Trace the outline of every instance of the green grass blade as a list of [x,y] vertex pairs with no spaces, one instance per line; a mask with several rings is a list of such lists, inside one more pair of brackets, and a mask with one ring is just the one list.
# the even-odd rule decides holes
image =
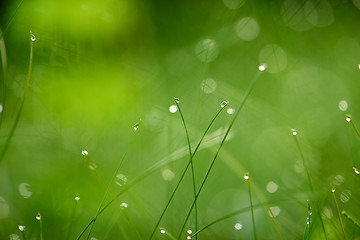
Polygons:
[[325,239],[327,239],[327,236],[324,223],[320,211],[320,207],[318,203],[315,198],[315,196],[313,184],[310,174],[309,170],[305,162],[305,158],[302,151],[301,147],[298,141],[297,136],[298,132],[294,129],[292,129],[292,134],[294,137],[296,145],[298,149],[299,154],[304,168],[307,176],[307,178],[311,192],[313,198],[316,205],[317,210],[317,214],[319,218],[321,223],[322,229]]
[[[97,219],[97,218],[99,215],[104,202],[109,192],[111,185],[113,182],[116,176],[124,161],[124,160],[128,153],[136,135],[138,128],[139,124],[137,122],[134,127],[134,133],[130,142],[126,150],[117,167],[108,185],[105,193],[102,199],[99,207],[95,216],[91,222],[92,222],[92,224],[90,223],[92,225],[87,237],[88,240],[90,236],[93,228]],[[84,231],[79,235],[80,236],[76,239],[80,239]]]
[[4,30],[0,36],[0,40],[1,39],[6,35],[8,29],[15,17],[18,11],[22,4],[23,4],[24,0],[21,0],[21,1],[18,5],[13,13],[10,18],[6,25],[5,24]]
[[249,194],[250,205],[252,217],[253,230],[254,240],[257,240],[256,229],[254,213],[253,203],[252,198],[251,189],[251,185],[250,181],[249,174],[245,174],[244,179],[247,181]]
[[33,59],[33,54],[34,42],[32,39],[33,36],[31,30],[30,32],[30,51],[29,68],[25,87],[21,100],[18,112],[17,112],[15,120],[5,141],[4,147],[3,148],[0,154],[0,164],[1,164],[7,149],[16,129],[21,116],[22,110],[25,100],[30,84],[31,75],[32,71]]
[[[190,165],[190,160],[189,160],[174,190],[160,216],[151,234],[149,239],[151,240],[153,237],[159,225],[169,206],[181,183]],[[223,107],[221,107],[221,108],[216,114],[206,129],[195,149],[193,153],[192,152],[192,156],[191,160],[194,157],[200,146],[203,141],[203,140],[210,128],[213,124],[223,109]]]
[[335,192],[335,188],[333,186],[332,191],[332,193],[336,207],[338,214],[339,219],[341,227],[344,237],[345,240],[347,239],[344,227],[342,220],[340,211],[338,203]]
[[77,208],[78,202],[80,199],[77,195],[75,198],[75,203],[72,211],[70,217],[70,223],[69,228],[67,232],[65,240],[69,240],[70,238],[71,233],[74,222],[75,217]]
[[228,135],[236,119],[247,100],[255,85],[255,84],[261,73],[262,72],[257,72],[257,73],[251,82],[241,102],[228,128],[213,159],[201,184],[195,199],[192,204],[189,210],[185,220],[181,229],[178,236],[179,240],[184,229],[196,202],[200,194],[209,175],[220,151],[222,147],[225,142]]
[[[190,162],[192,177],[193,189],[194,199],[196,198],[196,194],[197,192],[196,188],[195,177],[193,161],[193,155],[192,153],[190,140],[187,128],[184,117],[181,110],[179,103],[179,99],[175,98],[175,102],[179,111],[184,128],[187,140],[188,148],[189,152]],[[198,221],[198,217],[197,212],[198,214],[197,205],[196,203],[195,206],[195,231],[197,231]],[[196,238],[197,240],[197,237]]]

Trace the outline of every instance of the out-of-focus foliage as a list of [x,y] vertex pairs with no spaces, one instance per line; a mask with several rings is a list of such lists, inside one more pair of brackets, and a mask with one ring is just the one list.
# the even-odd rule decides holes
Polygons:
[[[17,226],[24,225],[26,239],[39,239],[41,229],[35,215],[41,212],[43,239],[65,239],[67,233],[74,240],[95,215],[110,180],[133,135],[135,123],[141,121],[136,137],[110,189],[106,203],[130,184],[130,188],[99,216],[91,236],[97,239],[144,239],[148,238],[189,160],[185,131],[173,97],[179,97],[193,149],[224,100],[230,101],[215,122],[194,160],[196,185],[198,189],[225,133],[249,84],[259,72],[259,64],[266,67],[233,127],[198,198],[199,229],[217,219],[250,205],[248,187],[243,178],[245,172],[250,172],[254,204],[263,203],[254,212],[258,239],[300,239],[304,236],[308,214],[307,199],[315,215],[309,225],[311,239],[324,239],[319,215],[323,221],[328,239],[341,239],[343,235],[331,187],[337,188],[335,193],[348,239],[360,239],[359,216],[360,209],[359,176],[353,169],[360,168],[360,141],[353,127],[360,126],[360,33],[357,26],[360,21],[360,1],[295,0],[255,1],[245,0],[179,1],[145,0],[23,1],[1,2],[0,27],[8,30],[0,42],[1,61],[0,108],[0,152],[15,121],[29,69],[30,31],[36,36],[30,85],[16,130],[0,163],[0,239],[16,239],[24,237]],[[213,225],[198,234],[201,239],[251,239],[253,235],[251,212],[247,211]],[[194,197],[190,170],[159,226],[177,237]],[[303,154],[314,188],[312,194],[300,155]],[[297,139],[303,153],[298,151],[291,128],[297,129]],[[153,239],[169,239],[159,228]],[[195,230],[194,214],[185,228]],[[352,122],[345,122],[346,114],[351,114]],[[146,171],[150,168],[157,168],[151,174]],[[141,175],[141,181],[131,185]]]

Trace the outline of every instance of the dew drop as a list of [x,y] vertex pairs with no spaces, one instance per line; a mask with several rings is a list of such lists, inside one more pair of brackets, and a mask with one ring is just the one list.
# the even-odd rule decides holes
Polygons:
[[78,200],[79,202],[80,198],[79,196],[75,196],[74,200],[75,199],[77,202]]
[[308,213],[309,216],[313,215],[312,214],[311,205],[310,207],[309,201],[307,201]]
[[249,178],[249,174],[247,173],[245,173],[244,178],[246,180],[250,179]]
[[127,182],[127,177],[123,174],[119,174],[116,176],[116,180],[115,182],[118,186],[122,186],[126,184]]
[[188,229],[187,232],[188,234],[192,234],[192,230],[190,229]]
[[354,172],[359,175],[360,173],[360,172],[357,168],[353,167]]
[[261,71],[265,71],[266,69],[266,65],[264,64],[261,65],[257,68]]
[[86,150],[82,150],[81,154],[84,156],[87,156],[88,155],[88,151]]
[[241,223],[236,223],[234,226],[235,229],[237,230],[241,230],[243,226],[242,225]]
[[125,202],[124,202],[120,204],[121,209],[126,209],[128,206],[129,205]]
[[176,104],[180,103],[180,99],[176,97],[174,97],[175,103],[178,103]]
[[137,131],[139,127],[139,123],[136,123],[133,128],[134,128],[135,131]]
[[18,227],[20,231],[23,231],[21,232],[25,231],[25,226],[23,225],[19,225]]
[[230,102],[226,101],[223,101],[221,104],[221,108],[223,108]]
[[40,213],[38,213],[35,218],[36,218],[36,220],[40,221],[41,220],[41,216]]
[[32,32],[31,30],[30,32],[30,38],[32,42],[36,41],[36,37],[35,36]]
[[351,120],[351,115],[347,115],[345,119],[346,119],[347,122],[351,122],[352,118]]
[[307,225],[311,224],[310,223],[310,219],[311,218],[307,217],[306,222]]
[[297,130],[295,129],[291,129],[293,137],[294,136],[298,135],[297,134]]
[[332,187],[332,190],[330,190],[334,193],[336,191],[335,187]]
[[165,229],[161,229],[160,232],[161,234],[165,234],[166,233]]
[[177,106],[175,105],[171,105],[169,108],[170,113],[174,113],[177,112]]
[[187,236],[187,239],[191,239],[191,236]]
[[360,64],[358,64],[358,69],[360,69]]
[[3,110],[3,106],[4,105],[0,104],[0,114]]

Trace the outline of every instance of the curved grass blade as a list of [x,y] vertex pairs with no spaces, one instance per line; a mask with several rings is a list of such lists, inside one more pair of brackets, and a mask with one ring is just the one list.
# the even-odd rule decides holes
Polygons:
[[30,30],[30,51],[29,68],[25,87],[21,100],[20,104],[15,120],[5,141],[4,147],[3,148],[0,154],[0,165],[2,160],[3,159],[7,149],[16,129],[21,116],[22,110],[28,90],[30,85],[31,73],[32,73],[33,57],[34,40],[34,36]]
[[89,225],[84,229],[78,237],[77,239],[80,239],[81,237],[88,227],[88,226],[92,225],[88,234],[87,238],[88,240],[90,236],[96,221],[99,215],[104,202],[109,192],[111,185],[113,182],[119,170],[122,165],[127,154],[133,142],[137,132],[139,124],[138,123],[134,125],[134,130],[135,130],[131,140],[126,150],[117,167],[108,185],[105,193],[103,197],[99,207],[95,216],[91,221]]
[[206,129],[195,149],[193,153],[192,152],[192,156],[188,162],[175,188],[159,218],[151,234],[149,239],[151,240],[153,237],[162,219],[170,204],[180,185],[191,163],[192,158],[194,157],[200,146],[203,141],[203,140],[210,128],[213,124],[221,112],[224,108],[222,106],[221,108],[216,114]]
[[190,216],[196,202],[200,194],[209,175],[221,149],[226,140],[227,137],[234,123],[242,109],[254,87],[261,73],[262,72],[258,72],[253,79],[250,84],[241,102],[228,128],[213,159],[201,184],[195,199],[192,204],[189,210],[185,220],[181,229],[178,236],[179,240],[183,231]]
[[[196,196],[196,188],[195,177],[193,161],[193,155],[192,153],[190,140],[187,128],[184,117],[181,110],[179,103],[179,99],[175,98],[175,102],[179,111],[184,128],[187,140],[188,148],[189,152],[190,162],[192,177],[193,188],[194,200]],[[197,212],[198,214],[197,205],[196,203],[195,206],[195,231],[197,231],[198,221],[198,217]]]

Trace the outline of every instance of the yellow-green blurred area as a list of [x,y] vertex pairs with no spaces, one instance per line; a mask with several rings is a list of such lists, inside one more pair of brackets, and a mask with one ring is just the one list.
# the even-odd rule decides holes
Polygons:
[[[44,239],[75,239],[97,213],[105,192],[109,189],[103,205],[115,199],[98,217],[89,239],[148,239],[189,160],[186,134],[174,97],[180,98],[179,104],[188,129],[192,152],[224,100],[229,101],[213,124],[193,160],[196,190],[198,190],[219,147],[226,130],[238,112],[238,107],[253,79],[258,79],[255,86],[238,116],[214,164],[197,200],[198,230],[229,214],[241,211],[208,227],[198,234],[198,239],[253,239],[254,234],[248,186],[250,180],[257,239],[326,239],[345,239],[360,239],[360,160],[360,139],[356,132],[360,125],[360,0],[210,0],[185,1],[146,0],[21,1],[1,1],[0,8],[0,27],[4,37],[0,39],[1,66],[0,77],[0,152],[5,151],[0,161],[0,239],[40,239],[41,231]],[[158,227],[153,239],[176,239],[194,198],[192,176],[190,167]],[[18,121],[18,116],[28,75],[31,45],[33,50],[30,84]],[[180,239],[186,239],[188,229],[197,232],[194,212],[190,217]],[[134,125],[140,124],[126,157],[122,159],[135,133]],[[313,213],[308,224],[308,200]],[[30,30],[37,39],[31,43]],[[40,212],[42,228],[36,217]],[[246,171],[250,177],[248,181],[243,178]],[[344,120],[350,113],[352,122]],[[122,160],[120,171],[114,171]],[[298,135],[293,135],[291,129],[296,129]],[[12,136],[11,130],[15,123],[16,128]],[[19,226],[25,226],[25,231],[20,231]],[[86,239],[88,231],[81,238]]]

